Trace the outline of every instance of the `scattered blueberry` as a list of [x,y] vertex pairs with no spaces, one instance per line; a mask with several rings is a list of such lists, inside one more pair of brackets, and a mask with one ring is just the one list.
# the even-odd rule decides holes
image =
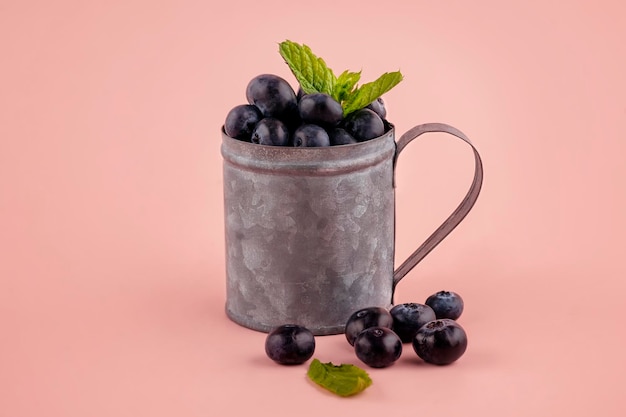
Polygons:
[[354,345],[354,342],[361,331],[371,327],[381,327],[392,328],[393,322],[393,318],[387,309],[380,307],[367,307],[354,312],[347,320],[345,328],[345,335],[350,345]]
[[315,339],[313,334],[305,327],[293,324],[286,324],[277,327],[267,335],[265,343],[265,350],[268,357],[279,364],[290,365],[302,364],[312,357],[315,349]]
[[455,320],[461,316],[464,308],[464,303],[460,295],[454,292],[448,291],[440,291],[428,297],[425,303],[433,309],[438,319],[443,319],[443,318]]
[[425,324],[437,318],[432,308],[427,305],[416,303],[404,303],[396,305],[389,311],[393,318],[393,325],[392,329],[398,334],[403,343],[410,343],[419,329]]
[[385,327],[370,327],[360,332],[354,342],[355,355],[363,362],[368,365],[375,368],[383,368],[392,365],[401,356],[402,350],[402,343],[398,335],[389,328]]
[[426,362],[438,365],[444,365],[452,363],[461,357],[467,349],[467,336],[465,331],[456,321],[449,319],[437,319],[426,324],[419,329],[415,336],[412,343],[414,350],[418,356]]

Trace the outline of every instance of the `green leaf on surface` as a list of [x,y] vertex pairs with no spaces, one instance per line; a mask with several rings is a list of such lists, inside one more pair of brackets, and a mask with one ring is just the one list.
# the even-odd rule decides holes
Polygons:
[[317,359],[313,359],[308,369],[307,376],[315,383],[339,396],[346,397],[360,393],[373,383],[366,371],[354,365],[348,364],[335,365],[330,362],[326,363],[322,363]]

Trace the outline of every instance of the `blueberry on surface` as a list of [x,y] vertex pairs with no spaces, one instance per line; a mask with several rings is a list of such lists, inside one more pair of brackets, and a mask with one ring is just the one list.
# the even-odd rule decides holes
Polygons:
[[432,308],[427,305],[416,303],[404,303],[395,305],[390,311],[393,318],[393,325],[392,329],[398,334],[403,343],[411,343],[418,330],[425,324],[437,318]]
[[315,349],[315,339],[313,334],[305,327],[294,324],[285,324],[275,328],[267,335],[265,343],[265,350],[268,357],[279,364],[290,365],[302,364],[312,357]]
[[414,350],[418,356],[426,362],[437,365],[447,365],[457,360],[465,353],[467,346],[467,335],[465,331],[456,321],[449,319],[437,319],[426,324],[419,329],[414,338],[412,343]]
[[274,118],[265,118],[257,123],[251,135],[251,142],[257,144],[275,146],[285,146],[289,144],[290,135],[287,126],[279,120]]
[[386,327],[370,327],[360,332],[354,343],[355,354],[361,361],[370,366],[376,368],[383,368],[391,365],[400,358],[402,351],[402,343],[398,335],[390,329]]
[[364,308],[354,312],[347,320],[345,328],[345,335],[350,345],[353,345],[356,338],[364,329],[372,327],[381,327],[392,328],[393,322],[393,318],[387,309],[380,307],[373,306],[371,307]]
[[455,320],[461,316],[464,308],[464,302],[460,295],[454,292],[448,291],[440,291],[428,297],[425,303],[433,309],[438,319],[445,318]]
[[294,131],[293,138],[293,147],[321,147],[330,146],[330,140],[326,131],[320,126],[313,124],[303,124]]

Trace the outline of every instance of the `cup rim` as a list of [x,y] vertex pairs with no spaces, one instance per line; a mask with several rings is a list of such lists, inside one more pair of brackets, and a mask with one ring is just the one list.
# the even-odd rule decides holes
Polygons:
[[367,140],[351,144],[336,145],[317,147],[306,147],[282,146],[266,145],[253,143],[232,137],[226,134],[224,126],[223,124],[220,128],[223,138],[229,140],[244,144],[243,146],[252,146],[256,148],[267,149],[267,150],[278,149],[284,150],[288,149],[297,152],[328,152],[328,149],[332,149],[358,147],[370,142],[382,140],[390,135],[395,138],[395,128],[394,124],[384,120],[385,130],[383,134],[377,137]]
[[353,144],[304,148],[289,146],[277,146],[256,144],[229,137],[222,128],[222,136],[221,153],[226,164],[249,170],[273,174],[316,175],[338,175],[362,169],[382,162],[391,158],[395,155],[397,147],[395,140],[393,124],[382,136]]

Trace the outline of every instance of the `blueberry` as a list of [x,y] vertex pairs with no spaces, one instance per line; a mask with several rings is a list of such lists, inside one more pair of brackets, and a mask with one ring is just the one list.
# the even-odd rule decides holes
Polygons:
[[284,146],[288,145],[290,137],[288,128],[284,123],[277,119],[273,118],[265,118],[258,122],[251,136],[251,142],[256,144],[276,146]]
[[428,297],[425,303],[433,309],[438,319],[445,318],[455,320],[461,316],[464,308],[464,303],[460,295],[454,292],[448,291],[440,291]]
[[393,322],[393,318],[387,309],[373,306],[361,309],[353,313],[347,320],[345,328],[345,335],[350,345],[354,345],[354,342],[357,337],[364,329],[372,327],[381,327],[392,328]]
[[293,147],[321,147],[330,146],[330,140],[326,131],[320,126],[312,124],[303,124],[294,131],[293,138]]
[[355,354],[361,361],[370,366],[376,368],[382,368],[390,366],[398,360],[402,352],[402,343],[398,335],[390,329],[385,327],[371,327],[362,331],[355,340],[354,344]]
[[350,114],[344,119],[343,126],[347,132],[351,134],[356,140],[360,142],[372,139],[381,136],[385,130],[384,124],[381,118],[371,109],[363,108]]
[[265,343],[265,350],[268,357],[279,364],[290,365],[302,364],[312,357],[315,349],[315,338],[311,331],[305,327],[294,324],[285,324],[275,328],[267,335]]
[[412,343],[414,350],[418,356],[426,362],[438,365],[444,365],[452,363],[461,357],[467,349],[467,336],[465,331],[456,321],[449,319],[437,319],[426,324],[419,329],[415,336]]
[[432,308],[427,305],[415,303],[402,303],[394,306],[390,311],[393,318],[393,325],[392,329],[398,334],[403,343],[410,343],[419,329],[425,324],[437,318]]
[[253,105],[246,104],[236,106],[229,111],[225,120],[224,129],[227,135],[233,138],[245,141],[250,141],[251,135],[256,125],[263,117],[259,109]]
[[248,84],[246,90],[246,97],[249,104],[257,105],[264,117],[271,117],[286,120],[292,118],[294,113],[297,113],[297,101],[296,94],[293,89],[286,80],[276,75],[270,74],[264,74],[254,77]]
[[302,120],[306,123],[313,123],[322,126],[334,126],[339,124],[343,118],[343,110],[341,104],[332,98],[330,95],[322,93],[315,93],[303,95],[298,104],[299,113]]
[[380,98],[378,98],[368,105],[365,107],[372,110],[379,115],[380,118],[384,120],[386,117],[386,110],[385,105],[383,99],[379,97]]
[[357,140],[344,129],[339,127],[336,127],[329,130],[328,131],[331,146],[350,144],[357,143]]

